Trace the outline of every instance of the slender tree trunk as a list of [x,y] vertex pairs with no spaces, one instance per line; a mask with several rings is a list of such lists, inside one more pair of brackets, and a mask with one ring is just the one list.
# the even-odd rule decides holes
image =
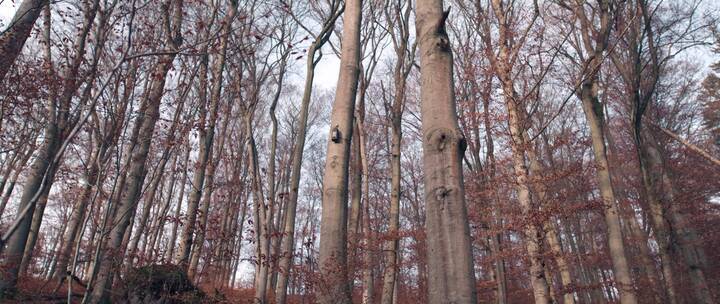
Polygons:
[[400,223],[399,219],[401,192],[401,152],[402,130],[402,119],[405,103],[407,77],[412,68],[415,52],[415,45],[409,50],[409,19],[412,6],[409,2],[402,13],[400,7],[395,8],[395,19],[398,23],[397,27],[390,21],[393,33],[397,35],[393,39],[396,57],[396,63],[394,69],[394,84],[395,88],[394,99],[391,109],[391,147],[390,151],[391,183],[389,224],[388,229],[389,238],[385,244],[385,266],[381,303],[386,304],[392,304],[396,298],[399,255],[399,235]]
[[[539,228],[543,224],[532,222],[533,215],[540,210],[532,203],[530,195],[530,185],[528,169],[525,159],[526,153],[532,165],[532,161],[537,161],[531,147],[526,140],[524,124],[526,119],[523,100],[519,100],[519,96],[516,92],[510,74],[510,56],[508,48],[502,45],[494,68],[502,86],[509,119],[509,127],[511,139],[510,144],[512,151],[513,166],[518,200],[522,209],[523,217],[527,219],[524,228],[525,244],[530,260],[530,276],[535,302],[539,304],[551,302],[549,285],[545,273],[545,267],[542,255],[543,235]],[[501,35],[505,34],[504,30]]]
[[[146,162],[156,123],[159,117],[159,109],[164,91],[166,76],[173,64],[175,53],[158,56],[158,62],[152,71],[151,81],[148,93],[143,101],[137,121],[137,130],[128,151],[128,162],[127,180],[118,186],[121,192],[115,211],[111,213],[113,226],[109,233],[109,238],[101,259],[95,263],[100,263],[97,277],[93,283],[90,299],[91,303],[107,303],[110,298],[113,276],[120,268],[124,251],[123,242],[128,227],[135,212],[146,173]],[[170,7],[164,4],[166,23],[172,25],[171,32],[167,33],[167,45],[175,49],[179,47],[181,40],[182,0],[172,0],[172,18],[170,14]]]
[[202,195],[204,185],[206,168],[212,152],[212,145],[213,141],[209,138],[207,124],[208,106],[206,94],[207,90],[208,59],[208,55],[204,55],[201,64],[199,91],[201,106],[199,124],[199,149],[197,161],[194,167],[193,180],[187,203],[186,219],[183,225],[179,248],[177,252],[176,263],[187,270],[189,268],[191,251],[193,243],[199,206]]
[[[656,193],[659,189],[663,202],[655,196],[651,206],[653,222],[656,226],[662,227],[665,231],[664,236],[656,231],[660,250],[664,249],[667,261],[663,261],[663,273],[666,277],[673,274],[670,258],[670,252],[676,250],[680,252],[688,270],[695,303],[714,303],[713,297],[705,277],[704,270],[706,266],[704,249],[696,233],[677,206],[675,190],[662,156],[662,151],[653,137],[649,130],[639,131],[641,138],[640,145],[641,169],[647,192]],[[672,281],[665,283],[672,285]],[[664,241],[659,240],[662,236]],[[672,242],[673,239],[678,241]],[[669,227],[673,227],[672,231]]]
[[180,191],[175,208],[171,233],[170,237],[168,241],[168,248],[167,253],[165,256],[165,260],[171,260],[174,256],[176,245],[178,227],[180,220],[180,214],[186,186],[187,174],[189,170],[189,161],[190,149],[188,144],[185,149],[184,163],[182,176],[180,180]]
[[[191,248],[193,245],[193,235],[197,213],[197,207],[202,197],[203,191],[207,191],[211,189],[203,189],[208,186],[205,180],[208,163],[212,162],[213,145],[222,85],[222,76],[225,65],[227,46],[229,36],[237,7],[237,1],[229,1],[229,9],[223,21],[219,52],[212,69],[213,83],[210,99],[209,108],[209,119],[205,122],[208,108],[207,107],[201,115],[201,125],[203,129],[200,132],[200,137],[201,147],[193,183],[193,190],[190,194],[188,205],[188,218],[179,250],[177,259],[178,263],[187,268],[191,278],[193,278],[196,271],[194,268],[190,259]],[[204,96],[206,91],[207,64],[208,58],[205,56],[204,69],[201,73],[201,95]],[[203,222],[207,222],[207,213],[209,209],[209,205],[201,216]],[[198,255],[203,243],[196,243]],[[208,200],[207,204],[209,204],[210,193],[208,193]],[[202,83],[206,83],[204,87]]]
[[[50,187],[48,185],[43,191],[40,197],[37,201],[36,207],[32,219],[30,229],[20,265],[19,274],[23,275],[27,273],[28,267],[31,262],[33,251],[40,233],[40,228],[49,196]],[[57,171],[57,168],[52,168],[48,173],[48,180],[54,180],[54,177]]]
[[307,59],[305,83],[298,121],[297,137],[294,142],[292,158],[289,199],[287,202],[284,222],[282,242],[280,246],[278,270],[278,278],[275,292],[277,304],[285,304],[287,300],[287,292],[291,266],[294,256],[294,242],[295,224],[303,155],[306,140],[309,106],[311,99],[315,68],[320,59],[315,56],[317,51],[326,43],[336,20],[339,16],[339,9],[335,7],[330,18],[324,22],[323,29],[316,39],[309,48],[307,52]]
[[11,296],[14,292],[20,269],[20,265],[28,238],[35,207],[39,197],[36,197],[37,192],[42,192],[44,187],[48,187],[46,179],[46,175],[50,169],[51,163],[60,145],[58,137],[57,125],[52,122],[48,122],[43,142],[39,152],[32,164],[31,171],[26,180],[24,190],[17,210],[23,210],[30,205],[29,210],[20,223],[20,225],[7,241],[7,246],[3,251],[0,243],[0,250],[5,256],[5,275],[0,280],[0,298]]
[[353,119],[359,74],[360,56],[360,29],[362,10],[362,0],[347,0],[344,16],[344,24],[340,66],[341,66],[331,118],[331,125],[330,136],[328,143],[323,181],[323,191],[322,200],[323,204],[320,234],[320,247],[319,262],[321,281],[318,292],[318,303],[351,303],[351,296],[347,280],[347,200],[349,155],[352,135]]
[[[402,110],[404,98],[404,83],[399,83],[396,77],[396,99],[393,106],[391,129],[391,144],[390,155],[391,179],[390,208],[388,232],[388,240],[385,244],[385,267],[381,303],[384,304],[392,304],[392,302],[398,270],[397,265],[399,245],[399,220],[400,206],[401,184],[401,170]],[[399,74],[402,72],[395,72]]]
[[255,296],[254,303],[263,304],[267,303],[267,280],[269,269],[269,243],[267,210],[262,189],[262,184],[256,146],[252,126],[253,117],[252,112],[255,110],[251,107],[248,111],[245,118],[248,149],[252,174],[252,181],[253,201],[255,205],[256,221],[256,234],[258,247],[256,261],[256,273],[254,286],[255,288]]
[[598,185],[604,206],[604,216],[607,228],[608,245],[612,262],[616,286],[620,293],[621,304],[633,304],[637,303],[636,293],[634,289],[623,242],[619,211],[611,181],[611,175],[606,150],[603,123],[603,110],[597,96],[598,85],[596,80],[590,80],[582,84],[580,95],[584,112],[589,125]]
[[9,183],[8,183],[4,193],[0,193],[2,196],[0,203],[0,217],[2,216],[7,205],[12,195],[14,189],[17,183],[17,181],[24,168],[27,164],[34,151],[34,147],[31,147],[28,151],[27,150],[17,164],[16,163],[13,169],[14,171],[9,179]]
[[535,303],[549,303],[549,289],[544,269],[545,267],[542,255],[543,234],[539,231],[539,227],[531,219],[533,218],[532,214],[537,212],[531,201],[527,166],[525,162],[525,156],[528,145],[525,141],[524,130],[523,130],[517,103],[510,79],[501,75],[506,98],[506,104],[509,115],[510,132],[512,137],[511,146],[513,153],[513,166],[515,175],[518,200],[521,206],[523,215],[527,222],[524,228],[525,244],[530,260],[530,277],[534,295]]
[[[492,202],[493,221],[497,230],[502,231],[502,219],[500,215],[500,199],[498,195],[496,175],[496,162],[494,150],[494,142],[492,134],[492,125],[490,121],[490,100],[491,96],[492,82],[488,82],[483,91],[483,122],[486,134],[486,161],[488,170],[487,175],[488,185],[492,192],[493,201]],[[489,237],[489,241],[491,252],[495,260],[494,271],[494,279],[496,282],[496,296],[497,304],[507,304],[507,282],[505,274],[505,261],[501,256],[502,232],[499,232]]]
[[[157,168],[155,170],[155,176],[150,182],[150,186],[145,195],[145,199],[137,228],[135,233],[129,241],[128,248],[126,253],[128,259],[127,263],[128,267],[132,266],[136,257],[138,244],[143,235],[147,235],[146,227],[150,217],[152,205],[155,205],[155,199],[158,188],[162,182],[165,172],[165,168],[169,157],[168,153],[164,153]],[[170,151],[171,144],[166,144],[166,151]]]
[[[158,214],[156,215],[152,225],[153,231],[152,236],[149,243],[145,243],[144,247],[141,251],[144,255],[149,257],[151,261],[155,261],[156,257],[154,253],[156,249],[160,251],[160,242],[164,229],[165,224],[170,207],[177,179],[178,157],[178,153],[173,154],[172,168],[170,172],[170,177],[167,183],[169,187],[167,194],[167,198],[164,199],[163,205]],[[159,199],[163,199],[162,191]]]
[[421,70],[421,103],[423,146],[423,165],[425,177],[426,225],[428,256],[429,294],[428,299],[429,303],[476,303],[475,279],[469,228],[464,194],[462,160],[466,144],[458,125],[453,80],[453,59],[448,35],[445,29],[449,11],[443,12],[443,0],[418,0],[416,7],[416,30],[419,43]]
[[[552,217],[542,222],[543,233],[557,264],[563,289],[563,299],[565,304],[571,304],[575,303],[573,293],[567,290],[572,287],[572,282],[570,270],[564,254],[562,250],[557,231],[553,222]],[[543,175],[543,170],[534,149],[531,145],[526,145],[526,150],[530,165],[530,171],[535,178],[539,178]],[[538,192],[538,200],[541,205],[548,207],[548,193],[547,188],[542,182],[538,182],[535,187]],[[527,142],[527,133],[523,133],[523,140]],[[552,283],[548,282],[549,289],[552,293]],[[551,277],[546,276],[549,282]]]

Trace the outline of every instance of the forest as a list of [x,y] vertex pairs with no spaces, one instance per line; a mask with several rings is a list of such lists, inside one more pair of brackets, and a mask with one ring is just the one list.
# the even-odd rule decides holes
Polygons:
[[705,0],[0,0],[0,303],[313,303],[330,304],[621,303],[711,304],[720,302],[720,2]]

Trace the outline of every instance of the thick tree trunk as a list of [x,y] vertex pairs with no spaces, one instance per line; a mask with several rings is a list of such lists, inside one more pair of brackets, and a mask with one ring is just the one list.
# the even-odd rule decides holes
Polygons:
[[331,118],[331,128],[329,136],[323,180],[322,215],[320,234],[320,245],[319,264],[321,277],[318,292],[318,303],[351,303],[351,296],[348,283],[347,268],[347,223],[348,169],[355,103],[359,77],[360,57],[360,28],[362,13],[362,0],[347,0],[344,15],[343,38],[341,49],[340,71]]
[[416,10],[416,30],[419,43],[421,70],[421,103],[423,146],[423,165],[425,176],[426,225],[428,254],[429,296],[427,300],[431,303],[476,303],[475,278],[469,227],[465,202],[462,166],[462,159],[466,144],[458,125],[456,110],[453,77],[453,59],[445,24],[449,12],[443,12],[443,0],[418,0]]

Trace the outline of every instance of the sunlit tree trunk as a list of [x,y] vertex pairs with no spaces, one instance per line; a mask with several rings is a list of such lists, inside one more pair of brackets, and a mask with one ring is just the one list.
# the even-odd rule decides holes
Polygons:
[[[516,41],[512,40],[512,24],[505,12],[513,9],[512,4],[507,4],[499,0],[492,0],[490,4],[499,27],[498,32],[497,53],[486,51],[495,74],[500,82],[508,115],[508,125],[509,129],[515,187],[523,218],[523,229],[525,248],[529,256],[530,279],[535,303],[548,303],[553,301],[548,277],[542,251],[544,239],[544,234],[541,229],[544,219],[536,220],[539,213],[539,205],[533,203],[530,195],[531,185],[528,167],[525,159],[527,154],[532,166],[532,148],[526,138],[527,115],[525,110],[526,102],[517,92],[512,74],[514,69],[515,55],[523,45],[523,40]],[[487,23],[483,23],[483,38],[487,48],[493,45],[488,35],[492,35]],[[532,22],[527,26],[532,26]]]
[[621,304],[636,304],[637,300],[623,240],[619,210],[612,183],[609,163],[606,150],[604,126],[605,121],[603,108],[598,96],[600,87],[598,73],[604,58],[603,54],[608,46],[608,40],[613,27],[611,23],[611,6],[607,0],[597,0],[595,10],[589,19],[584,3],[577,3],[567,7],[571,9],[579,21],[580,25],[579,31],[582,36],[582,50],[577,50],[584,53],[584,58],[577,76],[578,87],[576,93],[581,102],[590,131],[591,146],[593,151],[597,182],[603,204],[603,210],[607,233],[608,246],[613,268],[615,286],[619,291]]
[[[564,290],[563,295],[564,304],[571,304],[575,303],[573,293],[566,290],[572,288],[572,280],[569,266],[562,249],[557,231],[552,218],[543,221],[542,227],[544,236],[557,264],[560,275],[561,283]],[[532,146],[528,145],[526,150],[530,165],[529,169],[535,179],[542,177],[543,169]],[[538,190],[538,199],[541,206],[548,207],[548,194],[546,186],[539,181],[534,188]],[[550,291],[552,291],[552,284],[548,283]],[[527,133],[523,136],[527,139]],[[550,276],[546,276],[549,282]]]

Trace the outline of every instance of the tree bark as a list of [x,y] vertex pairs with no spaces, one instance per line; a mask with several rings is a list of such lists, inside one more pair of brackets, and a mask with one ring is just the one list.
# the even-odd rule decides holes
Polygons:
[[423,148],[423,165],[425,177],[426,225],[428,255],[429,295],[427,300],[431,303],[476,303],[477,299],[470,233],[464,194],[462,163],[466,142],[458,126],[453,79],[453,59],[449,39],[444,26],[450,11],[443,12],[443,0],[418,0],[416,7],[416,30],[419,43],[421,76],[421,105]]
[[349,157],[353,123],[353,119],[360,67],[360,27],[362,15],[362,0],[347,0],[344,14],[344,22],[340,66],[340,71],[331,118],[331,128],[329,136],[323,180],[322,209],[322,216],[320,232],[320,246],[319,263],[321,279],[318,292],[318,303],[351,303],[351,296],[348,283],[347,268],[347,220],[348,176]]
[[603,202],[603,211],[608,234],[607,239],[612,262],[616,285],[620,293],[620,300],[622,304],[636,304],[637,300],[624,247],[619,211],[614,193],[606,150],[603,126],[603,111],[597,97],[598,84],[593,79],[582,84],[580,95],[584,112],[589,125],[598,185]]
[[183,170],[182,176],[180,180],[180,192],[178,195],[177,204],[174,211],[173,222],[170,237],[168,241],[168,246],[167,253],[165,256],[165,260],[169,261],[173,259],[175,252],[177,236],[179,221],[180,223],[180,214],[186,186],[186,182],[189,169],[189,163],[190,148],[188,144],[185,149],[184,161]]
[[316,58],[315,54],[328,40],[335,22],[343,9],[339,7],[333,7],[331,11],[331,17],[323,23],[323,29],[310,46],[307,53],[307,59],[305,83],[298,121],[297,137],[294,142],[292,158],[289,199],[285,207],[286,208],[283,231],[283,236],[280,248],[278,268],[278,278],[275,293],[277,304],[285,304],[287,300],[287,290],[291,267],[294,256],[294,243],[295,223],[303,156],[307,132],[308,115],[314,77],[314,69],[321,58]]

